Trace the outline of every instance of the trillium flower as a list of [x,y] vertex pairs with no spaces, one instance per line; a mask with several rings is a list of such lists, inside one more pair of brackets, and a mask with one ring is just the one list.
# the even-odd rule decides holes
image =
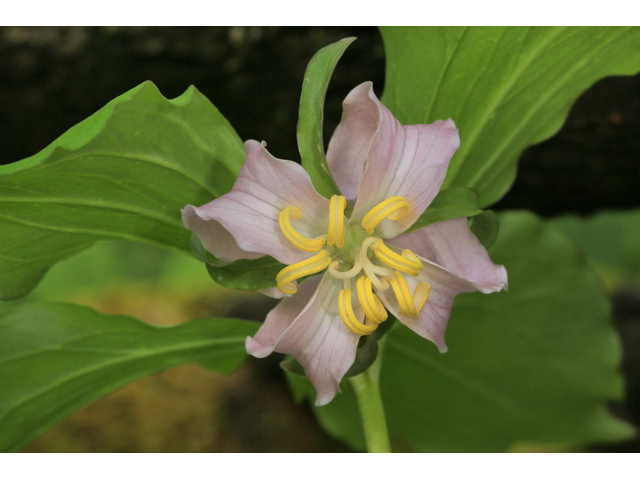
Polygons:
[[[445,221],[405,234],[440,191],[450,160],[459,146],[458,130],[451,119],[426,125],[402,126],[376,97],[369,81],[353,89],[343,103],[343,116],[328,146],[327,163],[342,194],[328,199],[316,192],[306,171],[298,163],[274,158],[261,143],[249,139],[245,144],[247,157],[232,191],[201,207],[187,205],[182,212],[183,224],[197,235],[204,247],[224,263],[268,255],[287,265],[276,277],[277,287],[263,293],[283,299],[269,314],[256,335],[245,340],[248,353],[261,359],[275,351],[290,354],[302,364],[317,393],[316,406],[330,402],[338,392],[340,381],[353,363],[359,338],[374,331],[392,313],[399,321],[446,352],[444,335],[455,295],[466,291],[497,292],[507,287],[506,268],[492,263],[485,249],[470,230],[466,218]],[[353,206],[351,216],[345,217],[347,203]]]

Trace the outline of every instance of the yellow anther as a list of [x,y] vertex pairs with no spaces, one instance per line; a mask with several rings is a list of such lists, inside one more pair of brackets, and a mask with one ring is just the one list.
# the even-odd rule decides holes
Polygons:
[[416,307],[417,314],[419,314],[426,302],[429,296],[431,289],[431,285],[425,282],[421,282],[415,292],[413,298],[413,302]]
[[290,220],[292,219],[297,220],[301,218],[301,212],[295,207],[289,206],[280,212],[279,217],[279,226],[284,236],[295,246],[299,249],[306,252],[315,252],[321,250],[326,241],[324,237],[313,239],[306,237],[295,230],[292,226]]
[[330,208],[328,232],[327,243],[330,247],[334,245],[341,249],[344,245],[344,210],[347,204],[345,196],[340,195],[333,195],[330,202]]
[[351,300],[351,289],[345,290],[341,290],[339,294],[339,309],[340,315],[344,323],[350,330],[358,335],[367,335],[373,332],[377,328],[377,324],[368,324],[366,325],[359,322],[353,311]]
[[408,249],[403,250],[402,255],[400,255],[394,252],[384,244],[382,240],[378,239],[372,246],[375,255],[384,263],[390,267],[413,276],[417,276],[424,267],[416,255]]
[[362,228],[368,233],[372,234],[376,226],[387,217],[392,220],[398,220],[407,214],[410,209],[410,205],[408,201],[400,196],[393,196],[382,202],[368,212],[363,219],[361,223]]
[[417,317],[417,312],[407,284],[404,278],[400,272],[396,271],[394,276],[389,279],[391,285],[395,294],[402,313],[406,316],[411,317]]
[[374,324],[378,325],[388,318],[387,312],[378,296],[373,293],[371,287],[372,283],[370,278],[361,275],[357,282],[357,291],[359,300],[365,313],[366,318]]
[[326,250],[323,250],[316,255],[308,259],[286,267],[280,271],[276,277],[277,287],[282,293],[289,294],[296,294],[297,288],[292,282],[300,278],[317,273],[325,269],[332,262]]

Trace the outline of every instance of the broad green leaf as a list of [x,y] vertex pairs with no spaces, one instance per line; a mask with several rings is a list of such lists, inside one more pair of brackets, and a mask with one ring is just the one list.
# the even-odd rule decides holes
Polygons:
[[478,205],[478,193],[466,187],[452,187],[452,188],[441,190],[429,206],[414,224],[406,231],[411,232],[423,228],[441,221],[450,220],[461,217],[472,217],[482,212]]
[[580,246],[603,274],[609,285],[613,288],[623,287],[627,282],[637,282],[640,278],[640,210],[635,210],[621,212],[601,212],[590,218],[582,218],[574,216],[567,216],[551,220],[550,223],[562,231]]
[[35,156],[0,168],[0,299],[10,299],[28,294],[53,264],[101,240],[135,240],[188,250],[190,234],[182,225],[179,211],[187,203],[201,205],[230,190],[244,159],[244,150],[241,140],[215,107],[192,86],[177,99],[166,100],[152,83],[147,82],[115,99],[95,114],[72,128]]
[[[463,294],[457,297],[447,332],[448,353],[440,354],[431,344],[400,324],[387,335],[380,380],[389,429],[395,446],[420,451],[506,451],[521,442],[580,445],[585,443],[620,440],[634,435],[632,427],[613,417],[607,409],[607,402],[623,396],[622,379],[618,371],[621,356],[619,340],[611,324],[609,303],[598,276],[572,242],[553,228],[546,226],[532,214],[521,212],[501,215],[499,239],[489,253],[495,262],[506,265],[509,275],[509,291],[491,295]],[[340,426],[354,410],[353,398],[338,394],[327,417],[322,407],[315,409],[321,423],[331,423],[330,429],[357,448],[361,445],[361,431]]]
[[381,29],[386,51],[386,80],[383,101],[403,124],[429,123],[439,119],[453,118],[460,131],[461,147],[452,159],[444,186],[463,185],[479,191],[481,208],[494,203],[507,192],[514,180],[518,156],[528,146],[548,138],[560,128],[571,106],[580,94],[599,79],[611,75],[633,74],[640,71],[640,27],[383,27]]
[[197,362],[217,371],[227,373],[236,369],[246,356],[244,345],[246,336],[255,334],[259,324],[240,320],[226,319],[195,320],[175,327],[161,328],[148,325],[126,316],[109,316],[98,313],[88,308],[69,304],[45,303],[31,303],[10,309],[6,303],[0,311],[0,364],[0,385],[0,451],[16,451],[62,419],[81,407],[137,379],[184,363]]
[[211,278],[219,284],[229,288],[244,290],[254,290],[271,288],[276,286],[276,275],[286,266],[269,256],[265,256],[257,259],[241,259],[224,266],[218,267],[208,264],[207,269]]
[[311,60],[305,73],[300,102],[297,136],[298,144],[303,166],[309,174],[315,188],[319,193],[328,198],[340,192],[329,170],[324,151],[323,124],[324,100],[331,77],[338,61],[348,46],[353,42],[356,38],[345,38],[318,51]]

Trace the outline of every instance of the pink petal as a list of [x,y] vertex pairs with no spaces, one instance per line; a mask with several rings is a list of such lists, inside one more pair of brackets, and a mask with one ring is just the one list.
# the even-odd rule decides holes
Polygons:
[[507,288],[508,282],[505,266],[493,264],[486,250],[469,228],[466,217],[437,223],[423,229],[407,233],[388,242],[403,249],[408,248],[418,256],[423,257],[476,284],[481,292],[486,293],[497,292]]
[[330,141],[326,157],[331,172],[342,193],[351,204],[355,201],[363,173],[364,164],[368,154],[371,141],[378,127],[379,117],[379,109],[376,103],[369,98],[369,93],[372,89],[372,82],[364,82],[352,90],[343,102],[343,111],[342,118]]
[[[204,222],[217,222],[230,233],[240,250],[269,255],[286,264],[296,263],[314,255],[299,250],[284,237],[278,223],[279,214],[286,206],[294,206],[300,210],[302,216],[300,220],[292,220],[292,224],[301,234],[313,238],[327,232],[329,209],[329,200],[323,197],[314,190],[309,175],[300,165],[290,161],[277,159],[268,153],[262,144],[250,139],[245,144],[247,156],[232,191],[203,206],[186,208],[189,226],[183,212],[183,222],[198,234],[205,247],[214,255],[220,258],[229,257],[228,242],[223,235],[219,237],[219,228],[214,226],[208,229],[199,225],[199,221],[193,219],[193,213]],[[219,242],[224,246],[218,247]],[[201,237],[201,233],[208,238]]]
[[186,205],[182,212],[182,218],[184,226],[193,231],[200,240],[204,248],[215,255],[218,259],[226,263],[229,263],[239,259],[253,259],[263,256],[262,254],[245,251],[239,248],[233,237],[221,224],[214,220],[204,220],[197,214],[197,207],[190,205]]
[[247,337],[245,344],[248,353],[258,358],[263,358],[269,355],[273,352],[276,343],[282,334],[293,322],[307,304],[315,292],[321,280],[322,276],[316,276],[308,279],[298,286],[296,294],[283,298],[274,309],[270,311],[262,325],[254,337]]
[[477,286],[470,282],[425,259],[421,259],[424,265],[424,269],[418,277],[403,275],[413,296],[420,282],[428,282],[431,286],[431,292],[425,305],[417,317],[410,317],[403,315],[392,288],[388,289],[384,292],[376,291],[388,310],[405,325],[421,336],[435,343],[441,353],[445,353],[447,349],[444,339],[445,330],[450,316],[453,303],[455,296],[463,292],[471,292],[477,290]]
[[359,222],[370,210],[381,202],[393,196],[402,196],[410,202],[412,207],[408,214],[398,220],[383,220],[375,230],[384,238],[392,238],[400,234],[412,225],[428,206],[439,191],[446,174],[450,160],[460,144],[458,130],[452,120],[437,121],[432,124],[403,126],[393,115],[376,97],[369,87],[368,98],[378,108],[379,126],[372,139],[365,163],[363,177],[360,185],[352,219]]
[[[247,339],[247,351],[253,355],[263,356],[273,351],[290,354],[300,362],[317,392],[316,405],[320,406],[329,403],[339,391],[339,383],[354,361],[359,337],[347,328],[339,315],[337,303],[339,291],[342,287],[342,282],[325,275],[312,298],[297,317],[275,342],[266,348],[256,349]],[[272,325],[259,343],[264,345],[268,342],[272,342],[276,332],[290,322],[295,310],[299,307],[300,303],[293,303],[297,293],[291,299],[290,307],[285,307],[278,313],[273,312]],[[356,304],[354,310],[361,321],[364,313]],[[281,303],[290,299],[285,298]],[[308,282],[304,282],[300,289]]]

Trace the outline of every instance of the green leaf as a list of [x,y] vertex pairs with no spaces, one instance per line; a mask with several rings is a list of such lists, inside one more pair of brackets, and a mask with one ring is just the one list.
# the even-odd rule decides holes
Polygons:
[[137,379],[184,363],[197,362],[222,373],[228,373],[236,369],[246,356],[244,345],[246,336],[255,334],[259,324],[240,320],[224,319],[197,320],[170,328],[161,328],[148,325],[126,316],[106,316],[85,307],[67,304],[43,303],[30,303],[11,309],[0,309],[0,357],[1,369],[0,376],[0,451],[16,451],[62,419],[81,407]]
[[441,221],[450,220],[461,217],[472,217],[482,212],[478,205],[478,193],[471,189],[464,187],[452,187],[452,188],[441,190],[429,206],[414,224],[406,231],[409,232],[424,228]]
[[633,74],[640,71],[640,27],[383,27],[381,29],[386,51],[386,80],[383,102],[403,124],[429,123],[439,119],[453,118],[460,131],[461,147],[452,159],[444,186],[461,185],[476,189],[480,194],[480,206],[484,208],[500,199],[512,185],[519,155],[528,146],[548,138],[560,128],[571,106],[581,93],[598,80],[609,75]]
[[244,290],[254,290],[271,288],[277,285],[276,278],[277,274],[286,266],[269,256],[266,256],[255,259],[243,259],[237,260],[225,266],[217,267],[207,263],[207,269],[211,278],[219,284],[229,288]]
[[[521,212],[500,215],[501,233],[490,253],[494,262],[506,265],[509,275],[509,291],[496,294],[463,294],[457,297],[447,332],[448,353],[440,355],[434,345],[402,326],[395,328],[387,335],[380,380],[388,424],[395,448],[421,451],[506,451],[521,442],[579,445],[591,442],[614,441],[630,437],[634,434],[633,428],[609,414],[607,402],[623,396],[622,379],[618,371],[621,356],[619,339],[611,323],[609,303],[598,276],[570,240],[553,228],[546,226],[532,214]],[[321,407],[315,410],[322,423],[331,423],[329,428],[358,449],[362,432],[355,428],[347,429],[338,422],[349,422],[355,406],[351,397],[338,395],[329,417]]]
[[338,61],[348,46],[353,42],[356,38],[345,38],[318,51],[311,60],[305,73],[300,102],[297,136],[298,144],[303,166],[309,174],[316,190],[322,195],[328,198],[340,192],[329,170],[325,155],[323,136],[323,116],[325,95],[333,72]]
[[637,283],[640,279],[640,209],[620,212],[601,212],[590,218],[582,218],[574,216],[567,216],[551,220],[550,223],[566,234],[583,249],[601,272],[607,282],[613,289],[625,287],[628,282]]
[[500,227],[498,217],[492,210],[486,210],[475,216],[471,220],[470,228],[483,246],[488,249],[493,245],[498,237]]
[[28,294],[53,264],[76,253],[101,240],[127,240],[144,241],[189,251],[190,232],[183,227],[179,211],[188,203],[200,205],[230,190],[244,159],[243,144],[230,125],[210,102],[192,86],[177,99],[166,100],[152,83],[146,82],[112,101],[92,116],[72,128],[35,156],[0,168],[0,299],[16,298]]

